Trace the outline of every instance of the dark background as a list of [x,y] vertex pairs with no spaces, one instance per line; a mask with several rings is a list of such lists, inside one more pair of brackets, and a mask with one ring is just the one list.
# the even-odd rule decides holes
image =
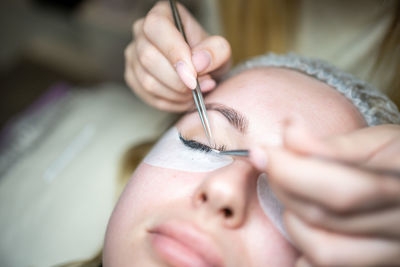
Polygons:
[[[134,20],[144,16],[157,1],[150,0],[0,0],[0,86],[1,90],[0,105],[0,129],[4,127],[10,120],[25,109],[52,86],[61,83],[77,87],[93,87],[102,82],[112,82],[123,83],[124,61],[124,49],[131,40],[131,26]],[[196,15],[199,1],[187,0],[182,2]]]

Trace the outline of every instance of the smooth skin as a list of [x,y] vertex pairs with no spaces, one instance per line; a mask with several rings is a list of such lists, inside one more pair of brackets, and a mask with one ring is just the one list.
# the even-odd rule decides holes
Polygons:
[[[303,255],[297,262],[297,266],[398,266],[400,262],[400,125],[387,125],[365,128],[350,133],[322,139],[317,138],[301,124],[291,121],[285,129],[284,147],[259,149],[253,155],[252,160],[258,168],[268,172],[273,189],[286,208],[284,220],[289,234]],[[395,176],[377,173],[369,169],[392,170]]]
[[[369,128],[323,140],[308,136],[305,129],[314,129],[297,123],[288,127],[283,149],[268,148],[253,154],[253,164],[271,173],[275,190],[287,208],[286,222],[289,233],[299,248],[305,254],[297,264],[310,264],[320,266],[343,265],[349,266],[386,265],[395,265],[400,263],[399,233],[400,217],[398,180],[348,166],[340,161],[348,161],[394,169],[399,168],[399,126],[389,125]],[[136,21],[133,27],[134,40],[125,50],[126,66],[125,78],[128,84],[137,95],[150,105],[159,109],[172,112],[186,111],[192,104],[190,88],[194,86],[194,77],[199,77],[203,92],[215,89],[215,79],[229,68],[230,50],[228,42],[221,36],[209,36],[187,10],[182,5],[178,6],[190,45],[187,45],[175,27],[168,2],[163,1],[157,3],[144,19]],[[328,161],[316,158],[314,154],[338,160]],[[289,163],[293,164],[292,168],[285,168]]]
[[125,79],[127,83],[138,96],[148,104],[158,109],[171,112],[184,112],[192,105],[192,92],[188,89],[194,89],[196,85],[195,77],[198,77],[202,91],[206,92],[214,89],[216,85],[215,78],[227,71],[230,65],[231,52],[229,43],[222,36],[210,36],[184,7],[178,3],[178,7],[189,45],[185,41],[175,26],[168,1],[160,1],[153,7],[145,17],[136,21],[133,25],[133,41],[128,46],[125,51],[126,66],[125,71]]
[[[257,195],[256,183],[261,172],[246,158],[235,158],[233,163],[217,170],[199,173],[158,167],[143,163],[138,167],[123,193],[110,219],[105,240],[103,258],[103,266],[193,266],[193,260],[176,250],[172,251],[173,246],[163,246],[161,254],[154,244],[154,236],[148,231],[160,225],[171,224],[178,228],[184,228],[187,223],[198,229],[210,240],[212,249],[220,258],[220,263],[211,266],[244,267],[293,266],[299,255],[297,251],[279,232],[262,210]],[[249,148],[256,143],[264,147],[281,145],[282,126],[287,117],[297,115],[303,124],[312,129],[319,138],[350,132],[365,126],[365,121],[351,102],[338,92],[325,84],[298,72],[285,69],[271,68],[259,68],[246,71],[228,79],[207,95],[205,99],[206,104],[222,104],[231,108],[242,114],[246,122],[245,130],[241,132],[229,123],[227,119],[217,111],[209,109],[208,113],[216,144],[225,145],[227,149]],[[207,143],[198,114],[195,112],[184,115],[176,125],[177,129],[187,138]],[[230,216],[226,216],[226,209],[230,210]],[[168,253],[175,255],[168,257]]]

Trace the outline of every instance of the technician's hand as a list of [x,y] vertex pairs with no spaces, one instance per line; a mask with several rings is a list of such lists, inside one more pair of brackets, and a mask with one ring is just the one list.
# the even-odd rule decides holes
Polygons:
[[[267,171],[274,191],[284,205],[286,210],[284,218],[286,227],[290,236],[303,255],[299,260],[297,266],[378,266],[400,266],[400,179],[399,175],[400,171],[400,126],[388,125],[366,128],[344,135],[333,137],[326,140],[318,140],[303,128],[292,124],[287,127],[283,148],[271,148],[253,153],[252,159],[256,166]],[[378,173],[371,168],[393,170],[397,175]]]
[[146,17],[136,21],[133,26],[134,41],[125,49],[126,68],[125,75],[126,82],[139,97],[152,106],[162,110],[173,112],[181,112],[187,110],[193,103],[191,89],[195,89],[196,83],[195,79],[198,75],[202,92],[211,91],[216,85],[215,76],[228,69],[229,65],[231,52],[229,43],[222,36],[209,36],[199,24],[183,6],[177,3],[179,11],[190,46],[186,44],[185,40],[174,24],[170,6],[167,1],[160,1],[149,12]]

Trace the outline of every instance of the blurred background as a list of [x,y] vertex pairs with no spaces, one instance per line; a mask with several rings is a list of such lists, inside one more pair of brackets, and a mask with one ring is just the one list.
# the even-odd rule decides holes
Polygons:
[[[170,123],[170,115],[151,108],[137,99],[124,82],[124,49],[132,39],[131,27],[135,20],[145,15],[157,1],[150,0],[0,0],[0,85],[1,91],[0,106],[0,218],[0,266],[51,266],[90,258],[100,251],[108,218],[116,201],[119,185],[117,179],[124,152],[133,146],[146,140],[156,138]],[[186,0],[181,2],[207,27],[213,23],[207,16],[207,1]]]
[[[51,86],[61,82],[81,86],[91,86],[105,81],[123,83],[124,60],[123,55],[124,48],[131,40],[131,26],[133,21],[138,18],[144,16],[156,1],[148,0],[1,0],[0,5],[0,82],[2,93],[0,105],[0,126],[4,126],[6,121],[25,107]],[[202,1],[187,0],[182,2],[198,17],[204,17],[205,4],[199,5]],[[208,19],[201,19],[207,23]]]
[[[50,266],[89,258],[100,252],[108,219],[115,203],[118,189],[117,179],[122,157],[129,148],[150,139],[154,140],[170,123],[172,118],[166,113],[150,108],[137,99],[124,82],[124,49],[132,39],[131,27],[135,20],[145,15],[156,2],[155,0],[0,0],[0,86],[1,90],[0,107],[0,266]],[[232,47],[234,62],[269,51],[280,52],[287,50],[323,59],[376,85],[391,84],[390,70],[394,73],[394,84],[400,84],[398,77],[394,72],[400,68],[399,61],[400,50],[398,44],[400,28],[388,27],[392,25],[400,25],[400,6],[396,0],[319,1],[315,0],[288,1],[262,0],[253,1],[209,0],[180,0],[210,34],[221,33],[220,25],[224,25],[224,32]],[[376,59],[380,58],[378,49],[388,29],[393,29],[393,38],[389,40],[379,68],[374,68]],[[237,10],[249,21],[238,19]],[[254,3],[243,10],[243,3]],[[400,104],[400,93],[396,97]],[[219,15],[217,2],[221,8]]]

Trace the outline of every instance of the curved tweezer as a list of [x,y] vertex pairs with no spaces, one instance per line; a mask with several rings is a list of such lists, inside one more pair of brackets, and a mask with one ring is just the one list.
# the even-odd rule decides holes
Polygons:
[[[210,146],[214,146],[214,144],[211,130],[210,125],[207,114],[206,109],[203,98],[200,88],[199,83],[197,78],[196,80],[196,86],[195,90],[192,90],[194,101],[197,109],[208,141]],[[169,0],[175,24],[178,29],[183,36],[186,43],[188,43],[183,27],[178,10],[176,5],[175,0]]]

